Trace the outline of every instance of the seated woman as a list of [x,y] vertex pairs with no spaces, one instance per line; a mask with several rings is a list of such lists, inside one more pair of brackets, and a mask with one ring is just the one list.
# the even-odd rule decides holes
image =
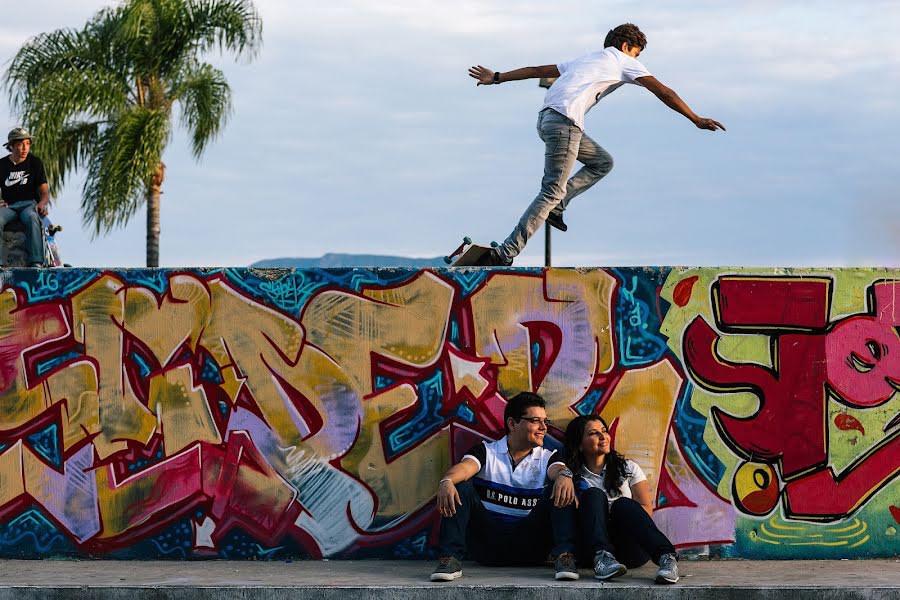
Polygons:
[[635,462],[626,459],[611,447],[611,440],[606,423],[597,415],[578,416],[569,424],[565,433],[568,466],[574,473],[579,502],[577,513],[579,534],[577,556],[580,562],[588,563],[592,557],[596,578],[603,580],[625,574],[628,568],[636,568],[651,560],[659,566],[655,583],[676,583],[679,578],[675,548],[651,519],[652,501],[649,484],[642,470]]

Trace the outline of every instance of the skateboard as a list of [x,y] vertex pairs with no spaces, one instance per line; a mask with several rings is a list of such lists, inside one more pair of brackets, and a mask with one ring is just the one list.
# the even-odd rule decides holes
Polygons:
[[59,267],[63,266],[60,256],[59,247],[55,240],[55,234],[62,231],[63,227],[59,225],[54,225],[47,216],[42,216],[41,221],[44,237],[45,266],[50,267]]
[[463,238],[463,243],[448,256],[444,256],[444,262],[451,267],[473,266],[488,252],[492,249],[498,246],[497,242],[491,242],[490,247],[474,244],[471,238],[467,236]]

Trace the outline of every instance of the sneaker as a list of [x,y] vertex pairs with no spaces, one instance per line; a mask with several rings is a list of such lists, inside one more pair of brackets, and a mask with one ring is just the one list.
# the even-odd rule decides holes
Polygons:
[[557,557],[555,561],[555,580],[579,580],[579,575],[573,554],[568,552],[564,552]]
[[547,223],[553,227],[563,232],[567,231],[568,227],[563,220],[562,213],[560,212],[551,211],[546,220]]
[[511,266],[513,262],[512,259],[504,259],[496,248],[492,248],[489,252],[485,253],[481,258],[474,266]]
[[666,554],[660,557],[658,570],[656,576],[655,583],[660,584],[673,584],[679,581],[679,575],[677,562],[677,558],[675,554]]
[[624,575],[627,571],[626,567],[618,562],[614,556],[609,551],[600,551],[595,554],[594,563],[595,578],[601,580],[607,580],[617,576]]
[[450,556],[446,556],[440,558],[437,566],[430,577],[430,581],[452,581],[462,576],[462,567],[460,561],[454,557]]

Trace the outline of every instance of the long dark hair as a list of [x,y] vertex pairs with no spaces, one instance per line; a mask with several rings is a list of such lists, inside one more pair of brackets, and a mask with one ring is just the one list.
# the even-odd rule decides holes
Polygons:
[[[577,417],[569,423],[565,431],[566,463],[577,477],[584,465],[584,459],[581,447],[582,440],[587,424],[592,421],[600,421],[608,431],[607,423],[598,415],[592,414]],[[604,487],[607,492],[617,490],[626,477],[626,459],[611,447],[609,452],[606,456],[604,463],[605,470],[604,479]]]

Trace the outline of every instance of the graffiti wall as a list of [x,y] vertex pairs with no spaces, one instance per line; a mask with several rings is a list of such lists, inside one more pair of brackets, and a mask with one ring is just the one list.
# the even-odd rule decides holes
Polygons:
[[532,390],[545,396],[556,439],[575,414],[600,413],[610,423],[617,449],[640,464],[652,483],[656,521],[678,547],[724,558],[849,558],[897,556],[900,542],[900,271],[847,270],[809,271],[644,268],[639,269],[381,270],[14,270],[4,272],[0,294],[0,557],[95,556],[133,558],[433,557],[437,531],[434,494],[440,475],[474,443],[502,435],[504,402],[519,391]]

